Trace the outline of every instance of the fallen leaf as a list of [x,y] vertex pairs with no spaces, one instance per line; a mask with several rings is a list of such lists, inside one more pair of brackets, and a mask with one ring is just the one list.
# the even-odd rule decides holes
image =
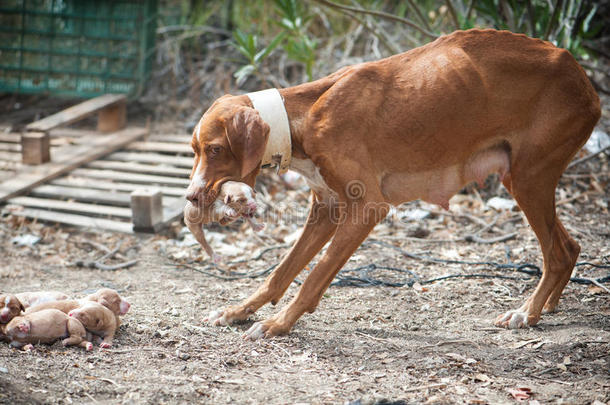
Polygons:
[[474,375],[474,381],[480,381],[486,383],[491,383],[491,379],[488,375],[480,373],[478,373]]
[[592,295],[597,295],[605,293],[605,290],[602,288],[598,286],[594,285],[590,285],[588,288],[588,293]]
[[419,292],[424,292],[428,291],[428,289],[422,286],[420,283],[416,282],[412,285],[412,287],[413,289]]
[[464,363],[468,360],[463,356],[459,354],[455,353],[446,353],[445,356],[457,362]]
[[530,344],[539,342],[542,339],[538,338],[514,343],[512,346],[513,349],[518,349],[526,346]]
[[530,388],[524,387],[518,387],[516,388],[509,388],[507,391],[518,401],[524,401],[528,399],[529,399],[532,394],[532,392]]
[[546,340],[539,342],[532,346],[532,349],[538,349],[544,345],[545,344],[552,343],[554,342],[547,340]]

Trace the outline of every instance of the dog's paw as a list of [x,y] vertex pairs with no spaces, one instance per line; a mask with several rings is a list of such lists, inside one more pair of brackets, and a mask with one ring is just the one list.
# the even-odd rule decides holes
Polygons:
[[223,310],[216,310],[210,312],[208,316],[203,321],[215,326],[225,326],[230,325],[232,321]]
[[276,336],[283,335],[289,332],[291,328],[291,324],[285,323],[280,323],[273,318],[267,320],[254,323],[242,336],[244,339],[251,340],[256,340],[262,338],[270,338]]
[[30,329],[30,326],[28,322],[23,322],[18,325],[17,328],[19,331],[25,334],[29,333]]
[[503,327],[508,329],[512,329],[525,328],[529,326],[528,321],[528,313],[524,311],[516,310],[511,310],[502,315],[498,316],[495,322],[495,326]]
[[268,327],[262,322],[256,322],[241,336],[245,339],[252,340],[256,340],[258,339],[267,337],[266,334]]

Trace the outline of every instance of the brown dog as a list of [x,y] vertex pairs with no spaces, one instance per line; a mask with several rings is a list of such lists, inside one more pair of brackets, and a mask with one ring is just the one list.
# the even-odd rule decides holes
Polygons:
[[86,340],[86,332],[84,326],[77,320],[56,309],[48,309],[34,313],[13,318],[5,327],[5,336],[10,342],[11,346],[18,347],[41,343],[52,343],[59,339],[63,339],[62,342],[63,346],[77,345],[88,350],[92,350],[92,344]]
[[222,261],[222,257],[214,252],[212,248],[205,239],[205,235],[203,229],[203,225],[213,222],[218,222],[222,225],[228,224],[240,217],[244,217],[255,231],[259,231],[263,229],[264,225],[257,223],[254,217],[257,207],[253,189],[246,184],[232,181],[227,181],[222,185],[220,194],[214,202],[206,207],[197,206],[188,201],[184,210],[184,219],[185,223],[195,238],[212,259],[214,263],[218,263]]
[[111,347],[115,332],[118,327],[118,318],[106,307],[94,301],[89,301],[80,307],[69,312],[68,316],[77,320],[84,326],[86,330],[98,336],[102,337],[103,341],[101,342],[100,347],[105,348]]
[[230,179],[253,185],[261,165],[274,164],[282,171],[288,168],[303,174],[313,192],[310,216],[301,235],[291,251],[260,288],[241,304],[211,313],[208,320],[217,325],[245,319],[265,304],[278,302],[294,278],[332,237],[328,248],[293,300],[273,317],[253,325],[245,336],[253,339],[287,333],[302,314],[314,311],[333,278],[378,222],[384,218],[391,207],[417,198],[447,207],[449,198],[467,183],[484,180],[489,173],[499,173],[507,190],[513,195],[538,238],[544,259],[544,273],[534,293],[521,307],[498,317],[496,325],[512,329],[537,324],[543,311],[554,311],[581,249],[556,216],[554,191],[563,170],[587,139],[600,116],[600,101],[582,69],[568,51],[540,40],[504,31],[472,30],[453,33],[424,46],[384,59],[348,67],[320,80],[277,91],[219,98],[204,114],[194,132],[192,141],[195,157],[187,199],[194,203],[212,204],[222,183]]

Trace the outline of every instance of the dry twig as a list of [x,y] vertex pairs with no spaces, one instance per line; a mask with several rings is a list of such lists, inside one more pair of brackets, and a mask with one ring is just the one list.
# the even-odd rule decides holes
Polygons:
[[367,10],[359,8],[347,6],[335,3],[328,0],[312,0],[314,1],[332,8],[338,9],[346,11],[372,15],[394,21],[400,22],[418,31],[428,37],[434,39],[436,39],[438,36],[408,19],[396,16],[388,13],[377,11]]

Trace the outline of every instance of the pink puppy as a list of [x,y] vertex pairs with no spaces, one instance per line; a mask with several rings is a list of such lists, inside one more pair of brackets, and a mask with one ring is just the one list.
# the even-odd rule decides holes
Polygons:
[[77,320],[85,327],[85,329],[95,335],[102,337],[102,341],[99,347],[106,348],[111,347],[113,338],[118,325],[118,317],[116,317],[111,310],[96,302],[91,301],[86,303],[82,306],[69,312],[68,316]]
[[0,295],[0,323],[7,323],[29,307],[48,302],[54,302],[58,300],[65,300],[69,297],[63,293],[55,291],[43,291],[39,292],[29,292],[14,294],[16,295],[10,294]]
[[28,308],[25,312],[27,314],[32,313],[51,308],[59,310],[67,314],[71,311],[80,307],[89,302],[96,302],[111,310],[116,317],[118,326],[119,319],[118,316],[126,314],[130,308],[129,302],[122,298],[117,291],[107,288],[102,288],[96,292],[87,296],[83,299],[79,300],[68,300],[49,302]]
[[32,306],[38,305],[43,303],[56,301],[65,300],[69,298],[66,294],[56,291],[39,291],[37,292],[29,292],[19,293],[15,294],[25,309]]
[[96,292],[85,297],[85,300],[97,302],[102,305],[109,309],[116,315],[125,315],[129,311],[130,307],[130,303],[121,297],[115,290],[107,288],[102,288]]
[[199,243],[213,260],[215,263],[219,263],[222,259],[220,255],[216,254],[206,240],[203,229],[203,225],[213,222],[217,222],[223,225],[230,223],[240,217],[245,218],[253,229],[258,232],[264,228],[264,225],[257,222],[254,218],[257,206],[252,188],[242,182],[228,181],[222,185],[220,193],[217,199],[207,207],[201,207],[193,205],[189,200],[186,205],[184,211],[184,220],[186,225]]
[[61,343],[65,346],[76,345],[92,351],[92,343],[86,340],[86,332],[84,326],[77,320],[56,309],[48,309],[42,311],[13,318],[5,327],[5,335],[8,339],[13,347],[21,347],[32,348],[31,344],[46,343],[52,343],[59,339],[63,339]]

